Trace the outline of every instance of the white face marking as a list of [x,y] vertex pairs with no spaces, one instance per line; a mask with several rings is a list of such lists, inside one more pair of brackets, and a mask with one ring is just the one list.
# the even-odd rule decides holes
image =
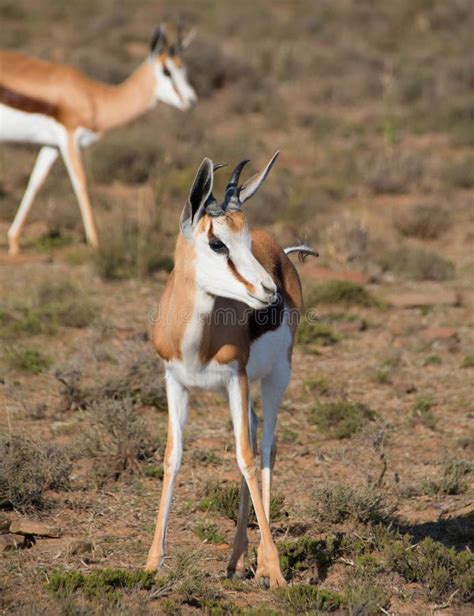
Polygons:
[[225,245],[223,252],[217,252],[211,248],[207,230],[195,233],[194,240],[196,255],[196,281],[198,286],[207,293],[214,296],[224,297],[242,302],[254,309],[260,309],[269,305],[272,301],[276,292],[276,286],[272,278],[254,256],[251,250],[251,241],[247,226],[241,231],[232,229],[227,222],[225,216],[212,218],[213,236]]
[[155,93],[155,99],[175,107],[183,111],[189,110],[197,101],[196,93],[188,81],[186,69],[184,66],[178,66],[172,56],[168,56],[164,58],[159,57],[152,61],[156,80]]

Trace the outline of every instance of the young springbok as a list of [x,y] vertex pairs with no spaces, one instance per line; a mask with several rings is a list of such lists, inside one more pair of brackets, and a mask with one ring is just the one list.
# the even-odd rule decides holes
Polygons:
[[186,42],[179,36],[173,46],[168,41],[162,26],[155,28],[151,38],[149,57],[122,83],[115,86],[90,79],[74,68],[61,64],[48,62],[11,51],[0,51],[0,141],[31,143],[41,145],[27,188],[13,223],[8,231],[9,253],[13,255],[19,253],[19,237],[34,198],[59,154],[61,153],[78,201],[88,242],[95,248],[99,243],[87,189],[86,177],[80,156],[80,149],[94,143],[107,131],[128,122],[149,110],[160,100],[183,111],[189,109],[197,100],[195,92],[189,83],[181,55]]
[[[175,255],[175,268],[169,277],[162,296],[154,332],[154,345],[165,364],[165,375],[169,412],[168,436],[164,462],[164,481],[154,537],[145,569],[152,571],[161,565],[164,557],[166,533],[173,488],[182,456],[183,433],[188,409],[188,392],[194,388],[223,390],[227,392],[235,435],[237,460],[242,476],[240,507],[232,554],[228,567],[228,575],[243,571],[248,544],[247,522],[250,493],[261,535],[258,557],[257,578],[269,578],[271,587],[286,585],[280,569],[278,553],[271,536],[269,524],[271,475],[275,459],[275,428],[279,406],[290,379],[292,349],[302,303],[301,284],[295,268],[287,256],[290,252],[315,253],[305,245],[283,250],[269,234],[260,230],[249,231],[241,205],[255,194],[267,176],[277,156],[278,152],[261,172],[239,187],[239,177],[246,161],[239,163],[230,177],[221,205],[212,194],[214,169],[220,167],[206,157],[199,168],[181,216]],[[260,381],[263,401],[263,436],[261,446],[262,496],[259,492],[255,459],[257,432],[257,418],[251,406],[249,382]]]

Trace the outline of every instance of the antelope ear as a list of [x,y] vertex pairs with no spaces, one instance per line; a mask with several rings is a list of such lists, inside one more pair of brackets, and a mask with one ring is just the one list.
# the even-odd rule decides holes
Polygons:
[[166,36],[165,27],[161,24],[153,28],[152,34],[150,40],[150,53],[153,55],[159,55],[167,44],[167,40]]
[[205,205],[212,191],[213,183],[213,162],[208,158],[204,158],[198,170],[180,218],[180,228],[186,238],[190,239],[192,236],[192,230],[205,212]]
[[253,196],[264,182],[277,158],[279,154],[279,151],[277,151],[272,158],[261,172],[256,174],[247,180],[242,186],[239,192],[239,198],[240,204],[242,204]]

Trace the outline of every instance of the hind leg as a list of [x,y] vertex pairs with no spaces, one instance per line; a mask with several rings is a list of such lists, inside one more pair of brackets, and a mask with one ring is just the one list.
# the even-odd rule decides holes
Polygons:
[[269,521],[270,519],[271,487],[272,473],[275,461],[276,453],[275,431],[278,413],[281,402],[288,385],[291,373],[291,369],[289,361],[281,364],[277,364],[271,373],[262,380],[263,424],[263,432],[261,448],[262,490],[262,498],[266,516]]
[[19,253],[19,241],[20,235],[28,214],[31,209],[34,199],[38,191],[44,182],[53,164],[57,158],[59,153],[58,148],[47,146],[43,146],[40,150],[28,182],[27,187],[18,211],[12,224],[8,231],[9,254],[13,256]]

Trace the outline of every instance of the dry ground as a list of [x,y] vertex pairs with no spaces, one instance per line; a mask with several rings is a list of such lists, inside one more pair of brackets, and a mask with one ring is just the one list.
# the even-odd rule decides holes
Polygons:
[[[95,77],[118,82],[139,60],[151,21],[178,15],[200,27],[187,61],[201,101],[189,116],[163,106],[105,139],[85,155],[103,247],[98,257],[84,246],[77,207],[60,163],[39,196],[24,238],[24,256],[13,261],[6,258],[6,232],[25,186],[35,153],[27,148],[2,147],[0,156],[0,422],[4,460],[0,460],[0,516],[40,520],[62,528],[61,538],[39,538],[26,548],[3,552],[0,561],[0,610],[7,614],[315,613],[331,610],[355,614],[470,614],[469,592],[474,508],[472,475],[474,395],[474,231],[472,7],[470,2],[279,2],[163,3],[161,16],[153,2],[62,3],[51,0],[0,2],[2,45],[75,64]],[[233,535],[232,508],[220,494],[205,498],[214,479],[229,488],[239,483],[227,408],[218,395],[195,396],[189,420],[184,461],[176,491],[169,532],[170,557],[158,582],[129,581],[118,591],[102,580],[91,590],[81,578],[64,590],[57,574],[140,570],[151,539],[160,489],[160,466],[166,423],[161,368],[149,342],[153,315],[169,266],[179,213],[195,169],[204,154],[229,164],[248,156],[257,168],[279,147],[282,157],[258,198],[246,207],[252,224],[269,228],[284,245],[304,237],[322,252],[319,262],[299,264],[309,308],[318,310],[319,326],[304,325],[295,351],[293,377],[281,411],[274,491],[283,497],[283,512],[272,526],[294,594],[281,596],[258,587],[251,576],[255,555],[250,553],[248,579],[229,583],[224,575]],[[39,477],[40,461],[33,443],[58,445],[52,466],[65,459],[69,483]],[[321,297],[321,283],[341,278],[360,284],[376,302],[350,286],[344,296]],[[11,491],[36,482],[46,488],[39,498]],[[7,455],[18,442],[27,444],[14,466],[6,468]],[[332,604],[322,600],[326,589],[338,593]],[[258,543],[258,531],[250,529],[252,550]]]

